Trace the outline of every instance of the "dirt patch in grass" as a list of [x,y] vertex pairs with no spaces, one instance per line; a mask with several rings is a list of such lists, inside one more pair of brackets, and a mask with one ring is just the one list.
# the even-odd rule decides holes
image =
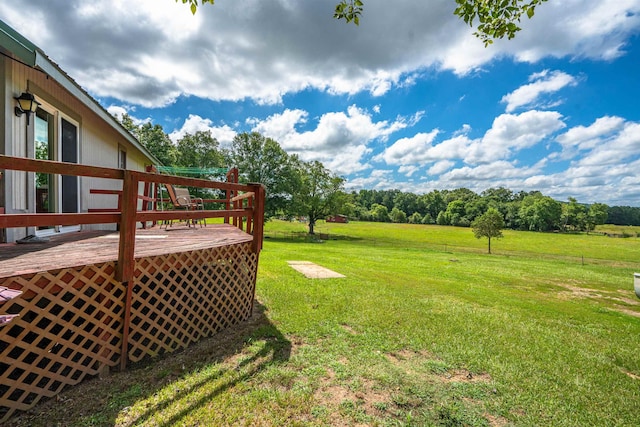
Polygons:
[[603,295],[598,291],[594,289],[584,288],[567,284],[557,283],[557,287],[558,286],[567,290],[558,293],[558,297],[565,300],[577,298],[603,298]]
[[342,328],[347,332],[352,335],[358,335],[358,332],[348,324],[341,324]]
[[505,418],[499,416],[495,416],[490,414],[484,414],[484,416],[492,427],[503,427],[509,425],[509,421]]
[[640,318],[640,312],[632,310],[628,308],[621,306],[617,305],[613,307],[614,310],[624,314],[630,315],[631,316]]
[[627,375],[629,377],[635,380],[640,380],[640,376],[633,373],[625,369],[621,369],[623,373]]
[[396,352],[385,353],[385,357],[392,363],[397,365],[401,364],[406,361],[410,361],[416,358],[426,359],[433,360],[438,360],[436,356],[429,352],[425,350],[421,351],[416,351],[404,349]]
[[[619,297],[614,297],[610,299],[613,299],[619,301],[632,306],[640,306],[640,299],[635,298]],[[622,295],[627,295],[632,292],[630,291],[632,290],[618,290],[617,292],[621,294]]]
[[446,382],[461,382],[484,383],[490,383],[492,380],[490,375],[485,373],[473,373],[470,371],[462,369],[464,370],[456,370],[440,375],[441,379]]
[[567,291],[562,291],[557,294],[560,299],[568,300],[571,299],[586,299],[586,298],[612,302],[617,302],[625,304],[624,306],[619,304],[613,304],[609,309],[625,314],[636,317],[640,317],[640,311],[636,311],[632,308],[640,307],[640,301],[625,297],[632,291],[628,290],[618,290],[615,292],[610,292],[580,287],[572,285],[559,283],[556,285],[563,288]]
[[[488,383],[492,381],[490,374],[476,373],[463,369],[452,370],[448,369],[443,366],[441,372],[434,373],[433,377],[446,382],[483,382]],[[433,361],[440,362],[439,359],[428,351],[423,351],[417,352],[409,350],[403,350],[385,354],[386,358],[395,365],[408,369],[414,360],[418,358],[423,361]],[[409,369],[406,373],[414,375],[416,373]]]
[[392,402],[392,394],[387,390],[381,390],[377,388],[374,381],[363,378],[358,378],[357,385],[338,382],[335,372],[330,367],[327,371],[327,375],[320,380],[320,385],[313,395],[315,402],[319,405],[329,408],[332,415],[332,425],[340,426],[353,425],[353,420],[349,417],[342,417],[340,410],[341,406],[347,405],[351,405],[368,416],[374,417],[382,414],[382,410]]

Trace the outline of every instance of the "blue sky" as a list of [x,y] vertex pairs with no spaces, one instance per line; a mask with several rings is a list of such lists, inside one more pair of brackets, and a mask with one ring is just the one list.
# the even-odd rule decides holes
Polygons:
[[171,0],[90,2],[54,0],[36,0],[0,5],[0,18],[31,40],[115,115],[126,112],[138,120],[160,124],[175,141],[186,132],[209,130],[225,147],[237,132],[257,131],[278,141],[285,150],[306,160],[319,160],[336,173],[347,178],[346,189],[398,189],[416,193],[465,187],[478,192],[501,185],[516,191],[540,191],[561,201],[575,196],[580,202],[640,206],[640,0],[550,0],[538,8],[534,19],[522,23],[523,31],[510,41],[502,40],[487,48],[472,35],[472,29],[452,15],[455,0],[396,0],[392,6],[381,0],[368,0],[359,28],[331,19],[336,0],[223,0],[202,7],[194,17],[186,7]]

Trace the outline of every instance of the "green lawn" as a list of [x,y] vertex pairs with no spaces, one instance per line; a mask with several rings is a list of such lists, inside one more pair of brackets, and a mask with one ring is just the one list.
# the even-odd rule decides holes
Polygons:
[[[619,239],[595,235],[564,235],[505,231],[505,238],[492,243],[493,255],[485,254],[486,240],[476,240],[468,228],[363,223],[319,224],[317,231],[329,240],[288,239],[289,233],[306,230],[303,223],[268,222],[267,237],[261,256],[257,288],[258,310],[252,321],[203,342],[184,352],[167,355],[123,373],[88,382],[63,394],[63,401],[41,404],[35,416],[18,418],[15,425],[225,425],[287,425],[476,426],[537,425],[576,426],[581,425],[640,426],[640,301],[633,295],[633,273],[640,270],[640,238]],[[287,260],[311,261],[346,275],[343,279],[308,279],[288,266]]]

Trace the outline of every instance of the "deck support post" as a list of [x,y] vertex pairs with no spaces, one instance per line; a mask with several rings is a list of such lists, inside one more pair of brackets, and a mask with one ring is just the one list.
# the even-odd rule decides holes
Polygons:
[[132,294],[135,260],[134,256],[135,248],[136,218],[137,210],[138,180],[135,174],[129,170],[124,172],[122,199],[122,205],[119,242],[119,250],[116,274],[116,279],[124,284],[127,290],[125,296],[125,309],[123,325],[121,365],[121,370],[125,370],[128,359],[128,345]]
[[123,284],[126,286],[125,301],[125,307],[123,323],[123,330],[121,351],[120,364],[120,370],[123,371],[126,369],[128,361],[128,349],[130,317],[131,317],[131,308],[133,284],[129,282]]
[[263,184],[255,183],[249,183],[255,196],[253,206],[253,226],[251,232],[253,236],[252,247],[252,251],[257,254],[259,253],[262,248],[263,239],[264,217],[265,202],[266,192]]
[[134,269],[135,234],[136,230],[137,197],[138,189],[138,180],[132,171],[125,171],[123,182],[122,205],[119,242],[119,254],[116,273],[116,279],[121,282],[130,282],[133,277]]

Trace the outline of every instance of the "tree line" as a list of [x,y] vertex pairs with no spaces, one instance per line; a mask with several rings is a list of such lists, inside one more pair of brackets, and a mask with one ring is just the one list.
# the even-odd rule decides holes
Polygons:
[[344,192],[344,179],[331,172],[319,161],[308,162],[286,152],[277,141],[255,132],[236,134],[229,148],[223,148],[209,131],[199,131],[193,134],[188,133],[173,143],[160,125],[148,123],[137,125],[125,114],[119,121],[165,166],[197,168],[203,172],[191,176],[209,179],[222,179],[207,172],[212,168],[238,167],[241,182],[260,182],[267,188],[265,211],[266,218],[279,217],[286,218],[303,217],[309,222],[309,232],[313,234],[316,222],[330,215],[341,214],[356,220],[369,221],[462,226],[468,227],[491,208],[501,214],[506,228],[535,231],[592,231],[597,224],[640,225],[640,208],[624,206],[608,206],[602,203],[582,204],[572,197],[565,202],[558,201],[537,191],[515,192],[506,188],[490,188],[478,194],[466,188],[451,190],[434,190],[425,194],[416,194],[395,189],[385,190],[364,190]]
[[468,227],[478,218],[492,208],[500,213],[504,221],[504,227],[519,230],[542,231],[592,231],[596,225],[605,223],[608,217],[609,207],[601,202],[588,205],[581,204],[574,198],[569,198],[568,202],[559,202],[537,191],[526,192],[522,191],[516,193],[506,188],[501,187],[488,189],[479,194],[465,188],[460,188],[453,190],[435,190],[422,195],[396,190],[363,190],[351,193],[351,213],[354,217],[362,220],[388,222],[402,222],[459,226]]

